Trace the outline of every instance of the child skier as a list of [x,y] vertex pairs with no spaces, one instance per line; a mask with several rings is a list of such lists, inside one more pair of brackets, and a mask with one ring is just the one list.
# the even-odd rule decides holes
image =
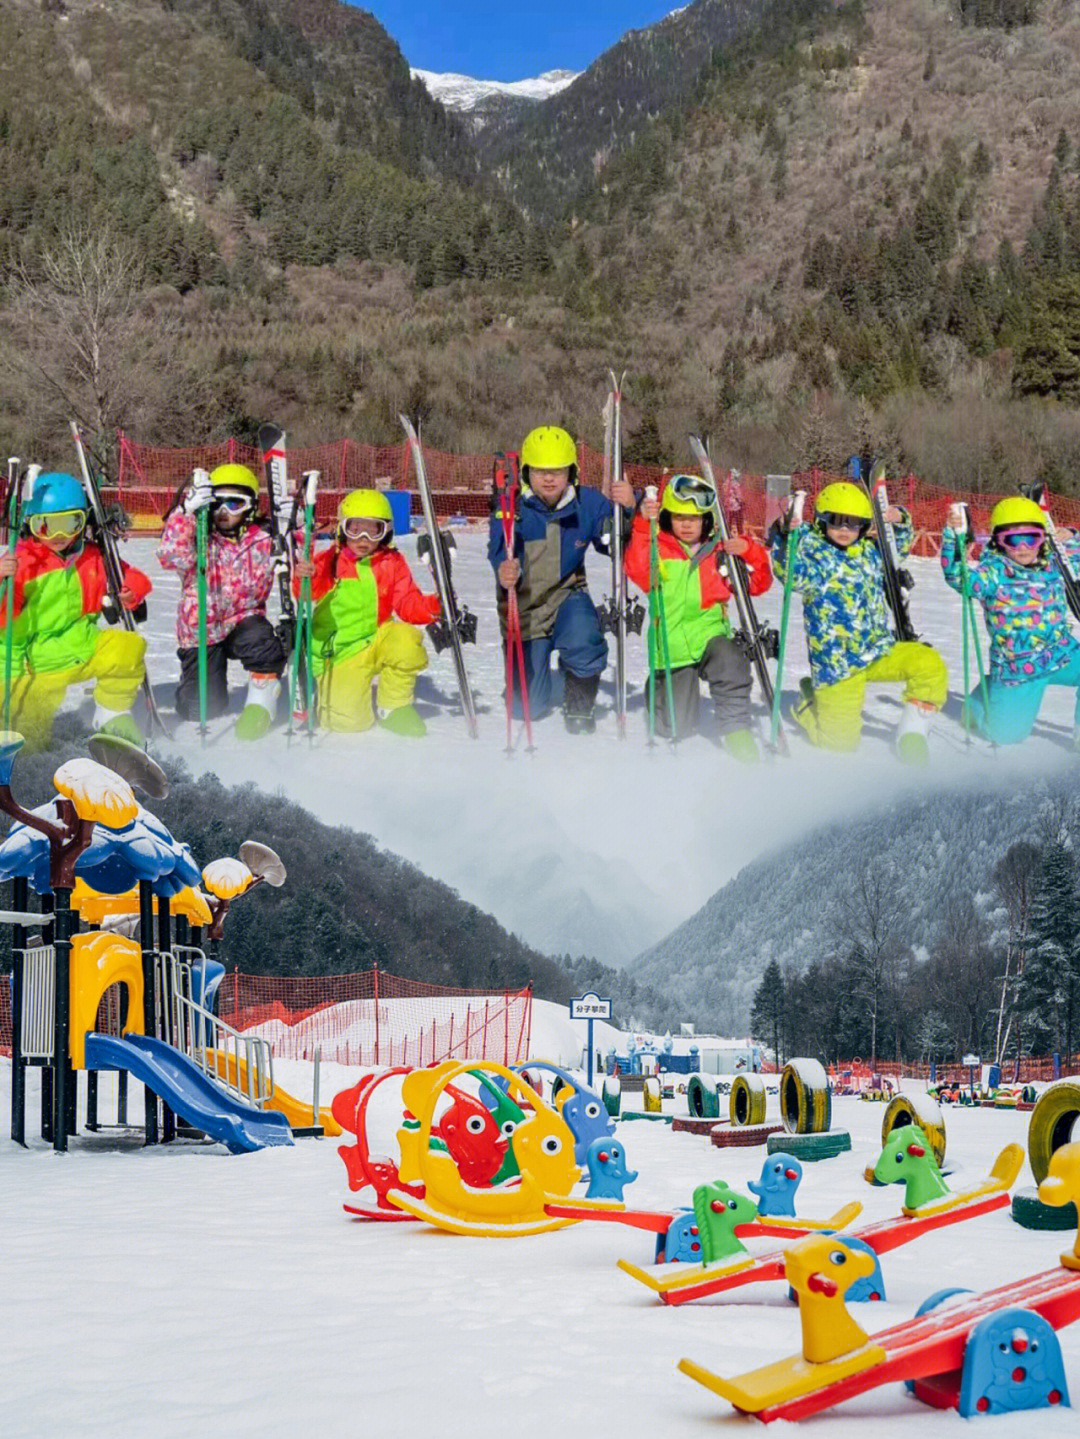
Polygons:
[[[312,618],[313,668],[317,678],[320,724],[337,733],[368,730],[375,722],[396,734],[419,737],[426,733],[426,725],[412,704],[416,678],[429,661],[420,629],[441,615],[439,596],[418,590],[405,559],[394,546],[392,509],[385,495],[377,491],[360,489],[349,492],[339,504],[336,542],[308,562],[296,560],[295,580],[310,577],[315,605]],[[372,682],[377,676],[377,714],[372,706]]]
[[501,513],[491,516],[488,556],[497,576],[497,607],[505,644],[508,589],[517,588],[529,710],[533,719],[550,712],[552,695],[551,653],[557,652],[564,680],[563,714],[568,731],[588,734],[595,730],[594,708],[601,673],[607,662],[608,649],[586,581],[585,556],[590,545],[607,555],[607,538],[614,513],[613,501],[623,506],[626,534],[636,499],[631,485],[620,477],[613,483],[611,500],[594,490],[577,487],[578,466],[576,444],[568,432],[553,425],[534,428],[525,438],[520,451],[521,487],[512,551],[507,553]]
[[[96,679],[94,727],[140,744],[143,738],[129,710],[145,677],[145,638],[124,628],[99,628],[99,618],[110,602],[102,550],[87,536],[88,506],[81,482],[68,473],[39,473],[23,512],[25,522],[14,552],[0,557],[0,580],[14,575],[12,719],[12,727],[23,734],[29,748],[41,749],[49,744],[53,718],[70,685]],[[123,586],[118,599],[126,609],[137,613],[153,586],[143,572],[121,563]]]
[[[750,728],[751,671],[749,657],[733,637],[726,605],[732,594],[724,564],[725,554],[739,558],[747,565],[750,595],[766,593],[773,581],[767,553],[761,545],[747,537],[734,537],[723,543],[716,533],[717,496],[711,484],[695,475],[671,476],[660,500],[644,500],[625,557],[626,574],[645,592],[650,588],[650,522],[658,517],[659,582],[662,589],[671,668],[671,684],[677,739],[684,739],[697,728],[701,680],[708,685],[722,744],[739,759],[757,759],[759,750]],[[655,718],[657,732],[670,738],[666,671],[658,668],[656,679]]]
[[176,693],[176,711],[181,720],[199,719],[199,611],[197,557],[197,514],[208,511],[206,574],[207,718],[216,718],[228,708],[227,667],[229,658],[240,661],[248,675],[246,702],[234,728],[238,740],[256,740],[267,732],[274,718],[287,657],[282,641],[267,617],[266,606],[275,575],[272,536],[256,516],[259,482],[249,467],[225,463],[208,474],[198,470],[181,503],[172,510],[165,523],[158,552],[159,563],[180,572],[182,588],[177,617],[177,635],[181,674]]
[[[979,687],[964,701],[976,729],[998,745],[1020,743],[1031,733],[1047,686],[1051,684],[1076,688],[1074,743],[1080,743],[1080,646],[1069,627],[1065,585],[1047,544],[1049,517],[1035,501],[1018,496],[999,500],[990,517],[991,540],[976,564],[967,565],[968,592],[982,604],[990,642],[986,705]],[[952,506],[943,535],[941,559],[945,580],[953,589],[963,592],[964,582],[957,532],[964,520],[959,506]],[[1080,559],[1080,543],[1057,532],[1063,553],[1069,559]]]
[[[860,738],[866,684],[904,681],[903,712],[895,736],[896,753],[903,762],[918,763],[928,759],[927,735],[931,717],[945,703],[948,676],[943,659],[933,648],[920,642],[896,641],[891,631],[883,587],[883,562],[877,544],[869,535],[873,516],[869,497],[858,485],[844,481],[828,484],[817,497],[814,524],[800,526],[790,584],[802,594],[813,690],[796,705],[793,715],[815,745],[836,751],[854,751]],[[884,518],[893,525],[900,556],[908,555],[914,534],[906,511],[891,506]],[[786,574],[786,540],[777,525],[772,538],[773,568],[781,580]]]

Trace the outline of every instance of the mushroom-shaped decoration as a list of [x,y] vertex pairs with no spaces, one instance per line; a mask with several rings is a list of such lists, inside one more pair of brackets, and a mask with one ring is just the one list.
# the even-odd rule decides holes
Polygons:
[[154,799],[165,798],[169,792],[169,781],[161,767],[140,748],[129,741],[114,735],[98,733],[88,741],[88,749],[93,760],[117,774],[132,786]]
[[263,882],[279,888],[286,879],[286,870],[279,856],[271,848],[254,841],[245,841],[240,845],[240,859],[226,857],[212,862],[203,869],[203,885],[212,896],[213,923],[207,934],[214,940],[221,940],[226,915],[233,900]]
[[139,808],[130,784],[114,771],[86,758],[76,758],[65,763],[54,773],[53,782],[59,793],[70,800],[78,817],[113,830],[125,828],[136,818]]

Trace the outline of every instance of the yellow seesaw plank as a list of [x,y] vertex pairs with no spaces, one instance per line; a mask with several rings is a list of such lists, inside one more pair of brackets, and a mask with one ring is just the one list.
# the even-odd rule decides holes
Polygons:
[[744,1412],[755,1413],[818,1390],[884,1362],[887,1356],[883,1349],[871,1344],[837,1360],[813,1365],[800,1355],[788,1357],[731,1379],[726,1379],[687,1359],[680,1360],[677,1367],[680,1371]]

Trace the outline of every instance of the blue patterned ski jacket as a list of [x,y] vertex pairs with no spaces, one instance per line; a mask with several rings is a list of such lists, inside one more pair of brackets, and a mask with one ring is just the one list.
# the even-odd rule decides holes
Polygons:
[[[1030,568],[1013,563],[1003,552],[988,546],[975,563],[967,562],[970,593],[982,605],[990,641],[989,670],[992,680],[1003,685],[1016,685],[1041,678],[1067,665],[1080,647],[1069,626],[1065,585],[1054,561],[1043,559]],[[945,581],[955,590],[962,593],[962,572],[955,532],[947,526],[943,532],[941,560]],[[1080,558],[1080,543],[1073,541],[1059,545],[1070,562]]]
[[[798,541],[792,573],[792,585],[802,596],[812,682],[816,689],[833,685],[868,667],[892,649],[896,642],[884,591],[884,565],[877,545],[868,535],[844,550],[830,543],[816,526],[804,524],[798,528]],[[909,554],[914,533],[906,513],[903,521],[892,527],[901,559]],[[779,532],[772,541],[771,553],[775,575],[783,582],[786,572],[786,541]]]

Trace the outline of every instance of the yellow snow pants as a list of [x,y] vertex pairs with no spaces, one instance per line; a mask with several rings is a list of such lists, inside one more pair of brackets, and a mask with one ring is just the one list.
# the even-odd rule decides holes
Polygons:
[[50,741],[53,718],[71,685],[95,679],[94,701],[103,708],[119,712],[129,710],[144,679],[146,639],[140,634],[119,628],[104,628],[99,631],[94,652],[83,664],[66,670],[26,672],[13,679],[11,711],[13,727],[25,737],[28,750],[45,748]]
[[417,674],[427,667],[428,657],[421,630],[413,625],[391,620],[378,627],[372,642],[345,660],[328,662],[318,680],[319,716],[321,727],[334,732],[356,732],[368,729],[374,724],[372,684],[377,675],[376,701],[381,710],[388,711],[412,703]]
[[815,745],[829,750],[852,751],[858,746],[862,728],[862,714],[867,684],[905,681],[903,700],[928,711],[941,709],[947,695],[947,671],[943,658],[932,648],[919,642],[898,642],[885,654],[865,668],[832,685],[816,689],[812,702],[795,708],[794,717]]

